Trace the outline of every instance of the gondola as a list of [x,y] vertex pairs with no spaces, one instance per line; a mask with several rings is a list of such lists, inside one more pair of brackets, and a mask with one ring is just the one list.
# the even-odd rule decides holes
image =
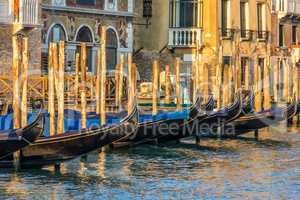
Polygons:
[[[241,92],[239,91],[236,96],[235,101],[229,106],[222,109],[218,111],[215,111],[207,112],[207,116],[202,120],[199,120],[200,124],[199,126],[200,128],[198,132],[198,136],[205,137],[220,137],[220,131],[218,131],[219,128],[223,128],[226,124],[231,122],[235,120],[240,117],[242,110],[242,103]],[[221,134],[223,131],[222,129]]]
[[300,113],[300,102],[298,100],[297,105],[297,110],[296,115],[299,115]]
[[0,134],[0,159],[10,155],[19,150],[33,143],[42,133],[44,129],[44,116],[42,112],[40,112],[36,119],[30,124],[27,126],[23,128],[15,130],[1,131]]
[[[131,114],[130,114],[119,123],[111,125],[98,128],[94,128],[77,131],[72,131],[59,135],[38,138],[35,143],[22,149],[21,150],[21,167],[24,168],[35,168],[35,167],[39,168],[48,165],[54,165],[59,164],[65,161],[70,160],[83,155],[119,140],[132,134],[137,130],[138,124],[138,111],[136,105]],[[11,159],[7,159],[0,161],[0,167],[11,167]]]
[[164,113],[160,115],[155,116],[147,120],[140,122],[139,127],[137,134],[140,136],[150,138],[156,138],[157,142],[162,142],[178,140],[182,138],[191,136],[195,133],[200,120],[204,119],[206,117],[206,113],[201,108],[207,108],[212,107],[213,99],[209,97],[208,102],[201,106],[201,99],[199,94],[194,104],[187,110],[177,111]]
[[274,106],[269,110],[261,112],[258,113],[253,111],[251,112],[246,113],[238,119],[229,124],[227,124],[226,129],[226,135],[223,136],[226,137],[235,137],[243,134],[261,129],[275,124],[281,121],[287,120],[291,118],[297,114],[297,107],[298,109],[297,103],[294,102],[284,107],[280,107]]

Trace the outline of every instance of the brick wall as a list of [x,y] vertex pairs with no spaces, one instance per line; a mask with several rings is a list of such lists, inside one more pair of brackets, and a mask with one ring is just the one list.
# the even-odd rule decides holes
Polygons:
[[[11,73],[12,65],[12,26],[10,25],[0,25],[0,74],[3,75],[8,75]],[[29,64],[29,73],[39,74],[40,73],[41,53],[41,35],[40,30],[34,30],[34,31],[30,33],[29,42],[30,63]]]

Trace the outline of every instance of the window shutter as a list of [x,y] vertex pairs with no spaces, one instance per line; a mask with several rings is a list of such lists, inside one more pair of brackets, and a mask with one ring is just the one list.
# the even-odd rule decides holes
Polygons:
[[143,0],[143,17],[149,18],[152,17],[152,0]]

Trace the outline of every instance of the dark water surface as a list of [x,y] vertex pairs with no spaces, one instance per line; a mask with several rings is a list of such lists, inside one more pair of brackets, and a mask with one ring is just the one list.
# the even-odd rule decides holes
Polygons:
[[[192,139],[183,141],[180,145],[173,143],[156,146],[147,145],[124,150],[110,151],[99,153],[94,152],[88,156],[87,160],[78,159],[64,164],[60,172],[54,172],[52,167],[36,170],[28,170],[15,173],[11,171],[0,169],[0,199],[137,199],[272,199],[300,199],[300,129],[293,127],[286,129],[282,126],[262,131],[260,142],[252,139],[234,140],[202,140],[202,147],[195,146]],[[253,134],[248,134],[247,138],[253,138]]]

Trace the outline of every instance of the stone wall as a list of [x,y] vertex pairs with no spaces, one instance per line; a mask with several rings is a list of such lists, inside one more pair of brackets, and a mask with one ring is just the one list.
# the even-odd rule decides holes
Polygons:
[[12,61],[12,50],[11,39],[7,39],[10,38],[11,38],[12,32],[12,27],[7,25],[1,25],[0,28],[0,74],[3,75],[7,74],[10,72]]
[[[161,53],[160,53],[156,51],[143,50],[134,55],[133,62],[136,63],[140,77],[142,82],[152,81],[152,65],[154,60],[158,60],[159,61],[160,71],[164,71],[166,65],[169,65],[170,67],[171,74],[174,74],[174,68],[175,58],[179,56],[180,58],[180,56],[166,49]],[[180,69],[180,73],[186,73],[189,69],[191,67],[191,63],[183,62],[181,62]]]
[[[8,75],[11,73],[12,65],[12,51],[13,53],[12,44],[12,26],[10,25],[0,25],[0,74],[3,75]],[[39,74],[40,72],[41,60],[41,34],[39,29],[32,31],[29,35],[29,57],[30,55],[29,72],[31,74]]]

